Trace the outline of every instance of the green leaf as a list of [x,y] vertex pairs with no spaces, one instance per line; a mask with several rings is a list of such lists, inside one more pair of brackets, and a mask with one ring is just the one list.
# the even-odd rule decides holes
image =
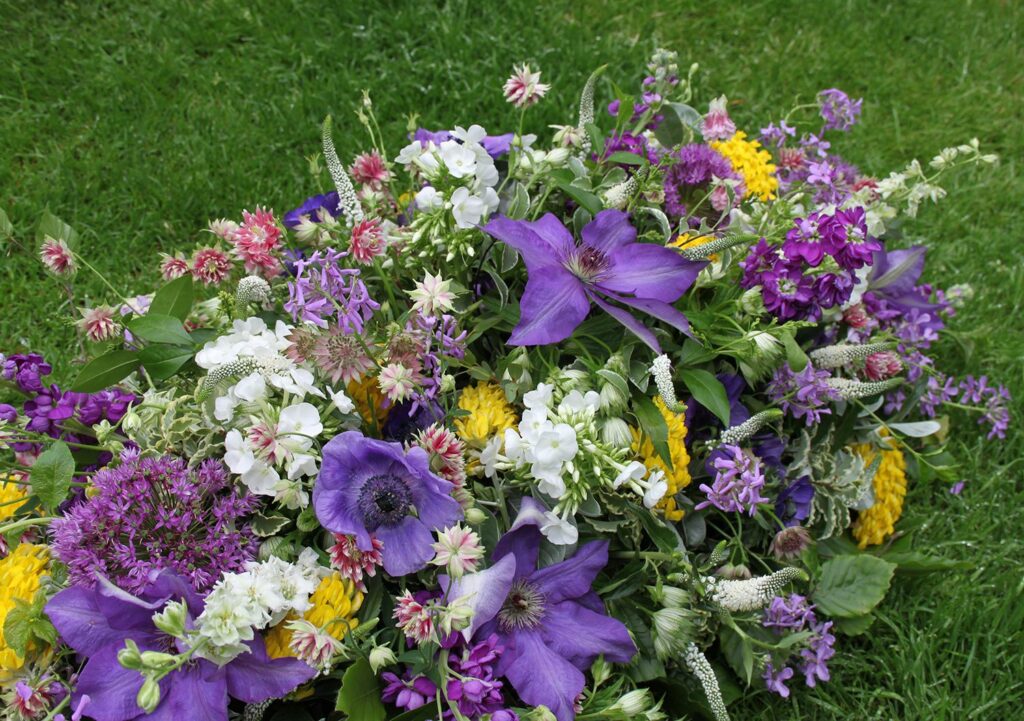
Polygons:
[[73,245],[77,238],[77,235],[73,228],[48,211],[44,211],[37,226],[36,235],[37,242],[41,242],[48,236],[58,240],[64,240],[69,246]]
[[33,492],[47,510],[52,511],[66,498],[74,475],[75,461],[67,444],[62,441],[57,441],[41,454],[32,466],[30,472],[30,480]]
[[153,380],[160,381],[171,377],[194,357],[194,349],[175,345],[170,345],[157,343],[146,347],[140,351],[139,358],[142,364]]
[[364,658],[358,658],[345,672],[337,699],[336,710],[346,713],[351,721],[384,721],[386,712],[381,699],[376,677],[368,661]]
[[918,551],[891,552],[884,554],[884,560],[897,565],[896,574],[923,575],[928,573],[969,569],[973,567],[973,563],[928,555]]
[[96,392],[107,388],[123,379],[137,368],[140,363],[139,355],[133,351],[115,350],[102,355],[86,364],[79,373],[72,386],[71,390],[78,392]]
[[193,281],[191,275],[186,274],[166,284],[157,291],[149,307],[149,314],[157,314],[168,315],[184,322],[190,312],[193,301]]
[[867,614],[881,602],[889,587],[896,565],[871,555],[840,555],[826,562],[822,567],[820,581],[811,596],[817,607],[825,614],[832,617],[851,618]]
[[256,535],[262,537],[267,537],[272,536],[281,530],[290,522],[287,517],[280,515],[276,515],[266,516],[261,513],[256,513],[250,520],[250,526]]
[[2,209],[0,209],[0,240],[5,240],[13,235],[14,229],[6,212]]
[[709,372],[701,369],[683,369],[679,372],[682,381],[697,402],[711,412],[728,428],[730,422],[730,406],[725,388],[717,378]]
[[26,656],[27,647],[32,635],[32,622],[31,607],[24,600],[16,598],[14,607],[8,611],[3,624],[3,633],[6,644],[20,656]]
[[602,131],[593,123],[587,123],[585,126],[585,130],[590,137],[592,146],[592,151],[599,157],[604,154],[605,144],[605,140]]
[[668,429],[666,421],[657,407],[647,396],[637,394],[633,400],[633,407],[634,413],[643,431],[651,440],[653,446],[668,469],[673,470],[670,450],[668,444]]
[[129,331],[136,336],[150,342],[177,345],[192,346],[193,341],[178,318],[173,316],[160,313],[149,312],[145,315],[134,317],[127,325]]
[[655,132],[655,137],[664,148],[674,148],[683,142],[684,130],[683,124],[678,114],[670,111],[662,114],[663,118]]
[[857,636],[865,633],[875,620],[875,616],[871,614],[862,615],[849,618],[835,618],[834,622],[837,629],[844,634],[850,636]]
[[806,367],[809,361],[806,354],[796,341],[791,333],[780,333],[786,355],[787,363],[794,372],[800,372]]
[[685,548],[681,538],[675,529],[668,525],[646,508],[635,507],[631,510],[647,534],[662,553],[671,553]]
[[600,198],[592,192],[583,189],[564,181],[556,182],[556,186],[568,195],[582,207],[593,215],[599,213],[603,208]]
[[403,712],[395,716],[391,717],[390,721],[428,721],[437,715],[437,709],[436,704],[431,703],[427,703],[413,710]]
[[728,626],[722,626],[719,632],[720,645],[726,660],[729,665],[739,678],[749,687],[753,676],[753,666],[754,660],[752,644],[749,637],[742,635]]
[[645,162],[644,158],[627,151],[617,151],[602,160],[602,162],[611,163],[617,163],[629,165],[643,165]]
[[512,196],[506,212],[506,216],[512,219],[517,220],[525,218],[530,208],[530,197],[524,185],[516,182]]

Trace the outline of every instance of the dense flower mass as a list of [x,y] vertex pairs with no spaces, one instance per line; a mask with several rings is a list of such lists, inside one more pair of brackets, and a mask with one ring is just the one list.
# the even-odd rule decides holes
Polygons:
[[[510,113],[489,131],[476,124],[417,127],[412,112],[406,138],[387,137],[368,92],[351,118],[324,119],[321,156],[309,151],[310,190],[281,186],[296,205],[279,217],[263,205],[208,222],[198,242],[153,255],[154,287],[118,293],[125,280],[100,278],[83,297],[77,284],[95,250],[51,216],[41,224],[39,259],[62,300],[56,322],[77,329],[76,376],[25,348],[0,355],[0,687],[7,718],[114,721],[289,718],[429,718],[446,721],[729,719],[732,703],[771,703],[760,688],[786,698],[828,681],[837,655],[863,653],[862,644],[836,642],[867,627],[901,572],[955,567],[923,552],[901,515],[910,484],[941,479],[959,504],[979,487],[955,478],[947,441],[980,424],[991,441],[1013,433],[1010,390],[970,367],[954,378],[943,365],[941,343],[975,289],[934,285],[911,221],[927,202],[939,202],[952,171],[995,163],[974,140],[888,175],[870,176],[844,158],[840,135],[860,121],[862,101],[834,88],[761,121],[757,140],[738,127],[754,107],[700,86],[698,68],[659,48],[630,85],[594,72],[581,86],[577,112],[549,129],[534,106],[565,97],[531,64],[491,88]],[[333,141],[345,133],[344,159]]]

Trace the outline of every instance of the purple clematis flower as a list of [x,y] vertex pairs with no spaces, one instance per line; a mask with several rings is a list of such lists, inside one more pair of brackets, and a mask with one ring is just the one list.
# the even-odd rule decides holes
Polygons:
[[88,695],[88,716],[99,721],[178,721],[182,719],[227,720],[229,696],[250,703],[281,697],[315,676],[317,670],[294,658],[269,659],[260,636],[248,644],[251,651],[222,666],[197,657],[160,681],[161,700],[153,713],[147,715],[135,700],[144,680],[140,672],[122,667],[116,656],[130,638],[142,651],[181,652],[180,642],[157,629],[151,618],[170,601],[184,600],[192,617],[202,612],[202,602],[188,582],[166,569],[151,576],[151,584],[138,596],[132,596],[101,577],[95,588],[73,586],[56,594],[46,606],[46,612],[66,644],[87,660],[78,678],[71,703],[76,707]]
[[374,537],[383,543],[382,558],[385,571],[392,576],[401,576],[421,570],[433,557],[433,531],[451,526],[462,517],[461,505],[449,495],[454,485],[431,472],[427,452],[415,447],[405,451],[400,444],[367,438],[359,431],[345,431],[323,446],[323,460],[313,493],[314,508],[318,519],[327,530],[355,536],[358,549],[371,551]]
[[302,220],[302,216],[308,216],[314,222],[321,222],[325,216],[321,214],[325,212],[336,218],[341,212],[339,208],[339,197],[337,191],[331,191],[327,193],[307,198],[300,206],[286,213],[283,217],[283,222],[286,227],[293,229],[299,226]]
[[637,650],[624,624],[604,614],[603,603],[590,588],[595,578],[607,563],[608,543],[598,540],[581,546],[573,557],[551,566],[537,569],[545,510],[534,498],[523,498],[517,520],[495,546],[493,567],[453,582],[449,594],[454,598],[469,596],[475,611],[471,626],[463,632],[466,639],[487,639],[494,634],[505,649],[495,667],[495,676],[505,676],[525,704],[547,706],[559,721],[573,721],[574,703],[586,684],[584,674],[600,654],[610,662],[628,663]]
[[571,335],[589,313],[592,302],[616,319],[658,353],[660,348],[652,332],[629,312],[607,301],[611,300],[644,312],[688,334],[689,324],[685,316],[671,305],[691,286],[706,263],[686,260],[673,250],[657,245],[636,242],[637,231],[631,224],[627,213],[616,210],[604,210],[582,229],[582,243],[577,244],[569,230],[551,213],[533,222],[495,217],[482,230],[516,250],[522,255],[528,273],[528,281],[520,303],[521,317],[508,342],[512,345],[543,345],[560,342]]

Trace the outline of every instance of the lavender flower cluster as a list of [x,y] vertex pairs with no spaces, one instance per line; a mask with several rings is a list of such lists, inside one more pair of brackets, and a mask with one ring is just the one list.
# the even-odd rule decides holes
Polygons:
[[[772,599],[763,616],[762,623],[764,627],[773,629],[776,633],[809,631],[811,635],[804,648],[799,651],[798,669],[804,676],[807,687],[815,687],[818,681],[829,681],[830,675],[827,663],[835,654],[835,637],[832,633],[833,621],[820,621],[806,598],[798,594],[791,594],[785,597],[778,596]],[[794,671],[788,662],[778,668],[769,660],[766,664],[763,676],[768,689],[784,698],[788,698],[791,693],[785,682],[794,677]]]

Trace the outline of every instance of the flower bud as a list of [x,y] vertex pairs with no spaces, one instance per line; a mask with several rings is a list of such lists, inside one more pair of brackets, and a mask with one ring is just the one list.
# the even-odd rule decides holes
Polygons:
[[147,678],[138,693],[136,701],[138,705],[148,714],[153,713],[160,702],[160,690],[158,682],[152,678]]
[[479,525],[486,521],[487,516],[480,508],[472,507],[465,510],[465,520],[471,525]]
[[139,670],[143,667],[140,653],[136,643],[129,638],[126,642],[126,647],[118,651],[117,658],[120,665],[126,669],[131,670]]
[[603,442],[615,448],[625,449],[630,447],[632,443],[632,435],[628,425],[622,418],[608,418],[603,420],[601,427],[601,437]]
[[160,670],[174,663],[176,656],[168,653],[153,651],[143,651],[140,657],[143,668],[150,670]]
[[376,646],[370,651],[369,660],[371,667],[375,674],[379,672],[381,668],[395,664],[397,661],[396,656],[390,648],[386,646]]
[[152,618],[154,625],[162,631],[175,638],[180,638],[184,636],[186,619],[186,608],[184,603],[171,601],[167,604],[162,612],[154,614]]

